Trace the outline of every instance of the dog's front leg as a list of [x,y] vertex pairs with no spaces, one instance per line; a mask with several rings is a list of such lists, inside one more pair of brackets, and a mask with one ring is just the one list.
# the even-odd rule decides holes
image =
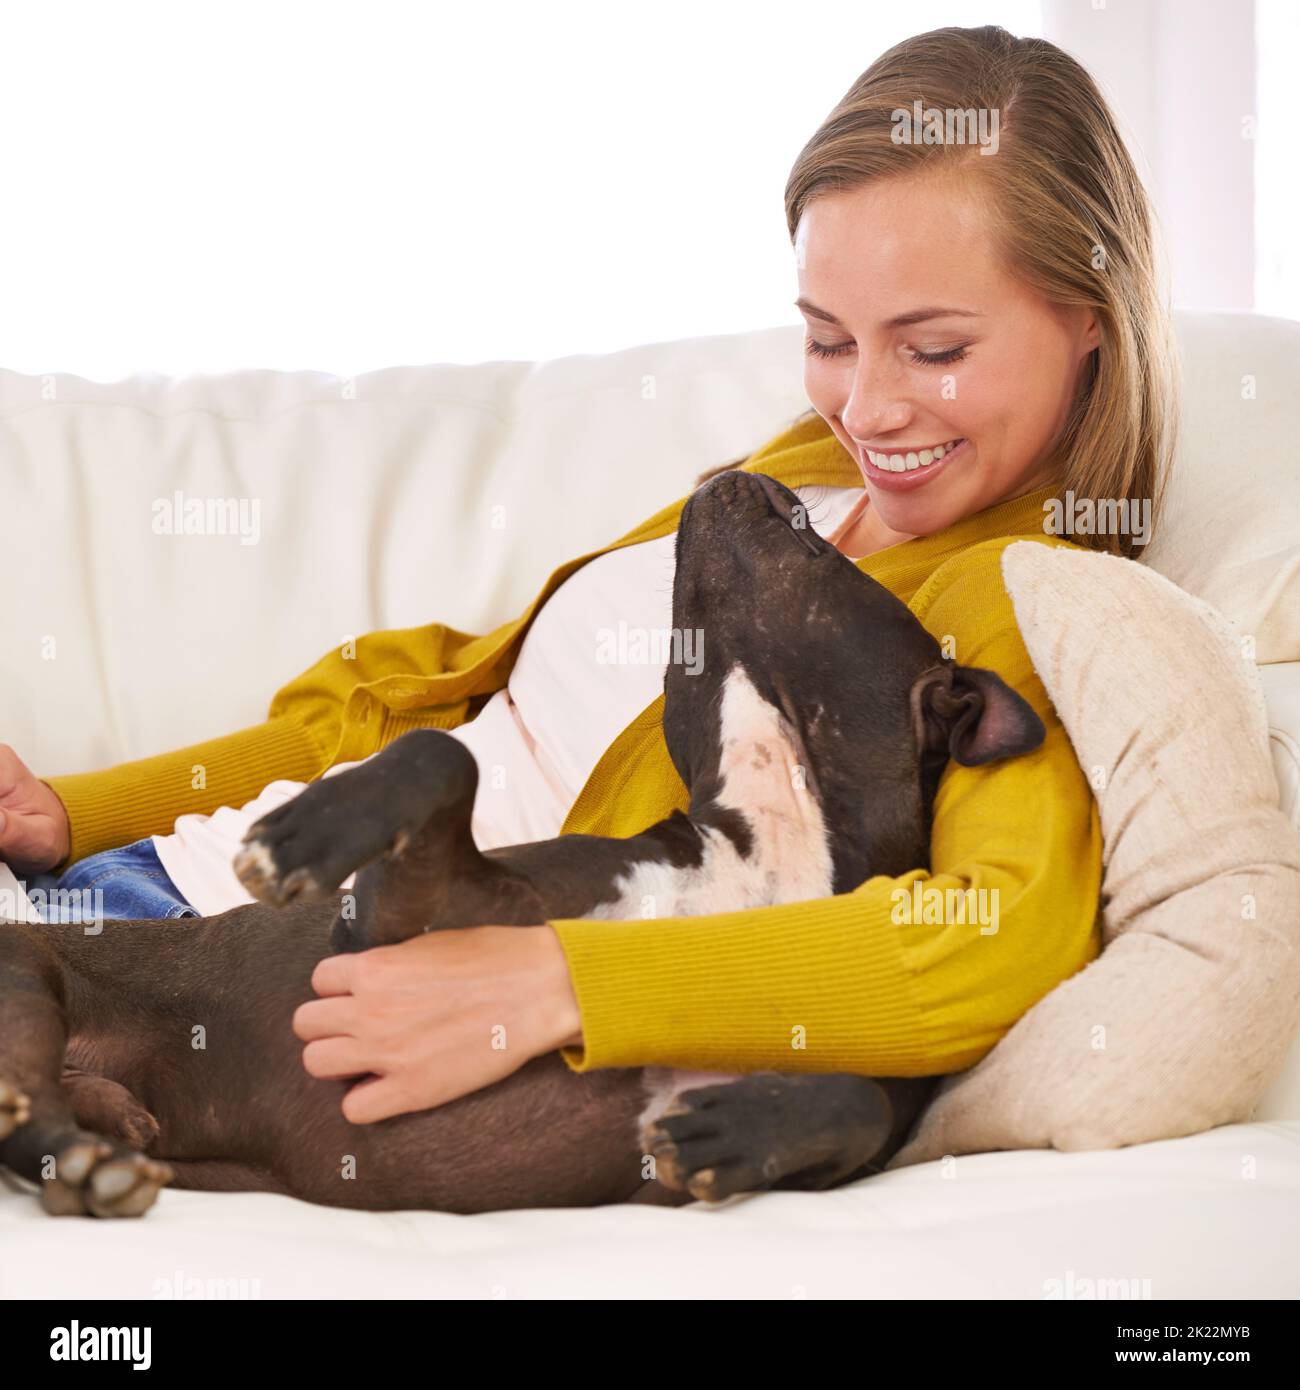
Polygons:
[[343,900],[330,942],[334,953],[399,942],[427,931],[478,925],[536,925],[552,917],[575,917],[595,913],[612,917],[630,916],[642,890],[628,886],[640,866],[664,883],[704,862],[701,831],[679,813],[629,839],[574,835],[481,852],[471,831],[479,769],[466,745],[441,730],[410,732],[361,765],[318,781],[252,826],[234,862],[235,873],[254,897],[273,905],[330,898],[353,871],[357,874],[354,892]]
[[362,951],[447,927],[543,922],[547,913],[528,876],[479,851],[470,828],[478,782],[478,765],[464,744],[443,731],[430,728],[403,735],[367,761],[314,783],[252,825],[234,862],[235,873],[253,896],[273,905],[330,898],[352,872],[357,875],[352,894],[342,896],[330,943],[333,952]]
[[435,928],[491,922],[541,922],[546,913],[527,879],[481,854],[472,838],[471,821],[478,781],[477,764],[467,747],[441,730],[419,730],[405,735],[359,766],[318,781],[250,827],[233,866],[242,883],[256,898],[274,905],[329,898],[354,871],[358,875],[353,892],[342,898],[330,946],[337,953],[396,943]]
[[466,836],[477,785],[477,765],[468,748],[441,730],[419,730],[406,734],[360,765],[311,783],[300,794],[252,824],[233,862],[234,871],[246,889],[258,900],[279,907],[293,901],[320,901],[329,898],[350,875],[381,857],[400,854],[435,820],[452,839],[463,826]]

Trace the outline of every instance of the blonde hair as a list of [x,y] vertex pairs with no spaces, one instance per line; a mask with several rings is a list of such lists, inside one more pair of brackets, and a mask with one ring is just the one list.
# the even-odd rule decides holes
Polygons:
[[[1169,315],[1159,293],[1149,200],[1096,83],[1076,60],[1044,39],[1015,37],[998,26],[941,28],[906,39],[884,53],[855,81],[799,154],[786,184],[785,213],[792,244],[805,206],[818,195],[851,190],[878,179],[925,171],[970,173],[975,191],[985,200],[1010,273],[1057,305],[1086,306],[1096,314],[1101,335],[1055,447],[1060,492],[1072,491],[1075,500],[1150,502],[1152,530],[1159,515],[1175,441],[1178,383]],[[998,147],[992,157],[968,143],[895,143],[896,111],[912,112],[917,101],[928,110],[997,113]],[[1075,536],[1084,545],[1132,557],[1135,537],[1125,534]]]

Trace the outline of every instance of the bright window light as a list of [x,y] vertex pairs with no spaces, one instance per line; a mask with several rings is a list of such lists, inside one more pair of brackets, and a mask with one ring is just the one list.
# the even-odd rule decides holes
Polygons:
[[1300,257],[1297,253],[1300,206],[1294,138],[1294,59],[1300,48],[1300,7],[1292,0],[1256,0],[1256,44],[1258,93],[1255,162],[1256,202],[1256,308],[1260,313],[1300,319]]
[[108,381],[141,369],[173,374],[260,367],[353,373],[395,364],[547,357],[796,322],[794,265],[781,207],[784,183],[798,151],[855,78],[885,48],[906,35],[944,24],[999,23],[1021,35],[1042,32],[1037,0],[993,0],[980,6],[922,0],[903,6],[832,0],[794,5],[659,0],[654,6],[580,2],[518,3],[163,3],[46,3],[7,7],[0,28],[0,117],[4,138],[6,293],[0,324],[0,364],[26,372],[63,371]]

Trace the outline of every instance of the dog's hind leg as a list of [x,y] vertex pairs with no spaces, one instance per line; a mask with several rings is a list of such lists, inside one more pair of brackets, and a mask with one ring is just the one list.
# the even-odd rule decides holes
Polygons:
[[50,1214],[86,1214],[100,1216],[136,1216],[147,1210],[172,1174],[167,1166],[79,1126],[63,1082],[64,1059],[68,1038],[66,984],[56,953],[31,930],[15,924],[0,924],[0,1095],[9,1095],[8,1119],[18,1121],[0,1142],[0,1164],[40,1186],[43,1204]]
[[126,1087],[113,1080],[77,1069],[64,1069],[62,1084],[78,1125],[104,1137],[119,1140],[140,1151],[145,1151],[158,1138],[159,1128],[157,1120]]

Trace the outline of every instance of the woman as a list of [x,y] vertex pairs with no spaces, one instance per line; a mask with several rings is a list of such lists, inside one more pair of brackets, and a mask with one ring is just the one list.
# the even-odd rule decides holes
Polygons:
[[[929,1077],[974,1065],[1036,1000],[1095,956],[1102,845],[1092,793],[1024,649],[999,570],[1004,545],[1044,531],[1044,502],[1055,496],[1159,500],[1174,420],[1167,322],[1156,290],[1148,203],[1101,95],[1076,62],[1050,44],[992,28],[936,30],[898,44],[861,75],[799,155],[784,194],[807,330],[806,388],[814,409],[744,462],[800,490],[814,512],[830,503],[833,543],[904,600],[960,662],[993,668],[1034,706],[1048,731],[1039,751],[1004,765],[946,770],[935,807],[930,870],[872,879],[840,897],[701,917],[613,923],[581,920],[449,932],[322,963],[295,1025],[312,1075],[357,1078],[343,1109],[357,1124],[439,1104],[494,1081],[557,1046],[575,1069],[627,1065]],[[327,656],[276,695],[266,724],[194,747],[97,773],[38,780],[10,753],[0,774],[0,850],[20,869],[54,869],[77,860],[76,882],[100,882],[115,865],[100,852],[155,834],[122,854],[133,894],[146,883],[158,914],[191,911],[183,894],[202,889],[200,841],[260,790],[257,815],[309,778],[368,755],[414,726],[451,728],[491,761],[507,746],[529,794],[510,784],[481,814],[500,808],[504,829],[568,831],[628,835],[685,803],[662,740],[657,672],[596,665],[570,640],[611,590],[629,613],[664,582],[680,499],[609,548],[560,567],[522,619],[474,639],[440,625],[374,634]],[[992,891],[999,906],[997,930],[899,915],[914,886]],[[996,114],[997,146],[927,142],[897,117],[924,109]],[[1087,543],[1127,554],[1123,535],[1087,537]]]

